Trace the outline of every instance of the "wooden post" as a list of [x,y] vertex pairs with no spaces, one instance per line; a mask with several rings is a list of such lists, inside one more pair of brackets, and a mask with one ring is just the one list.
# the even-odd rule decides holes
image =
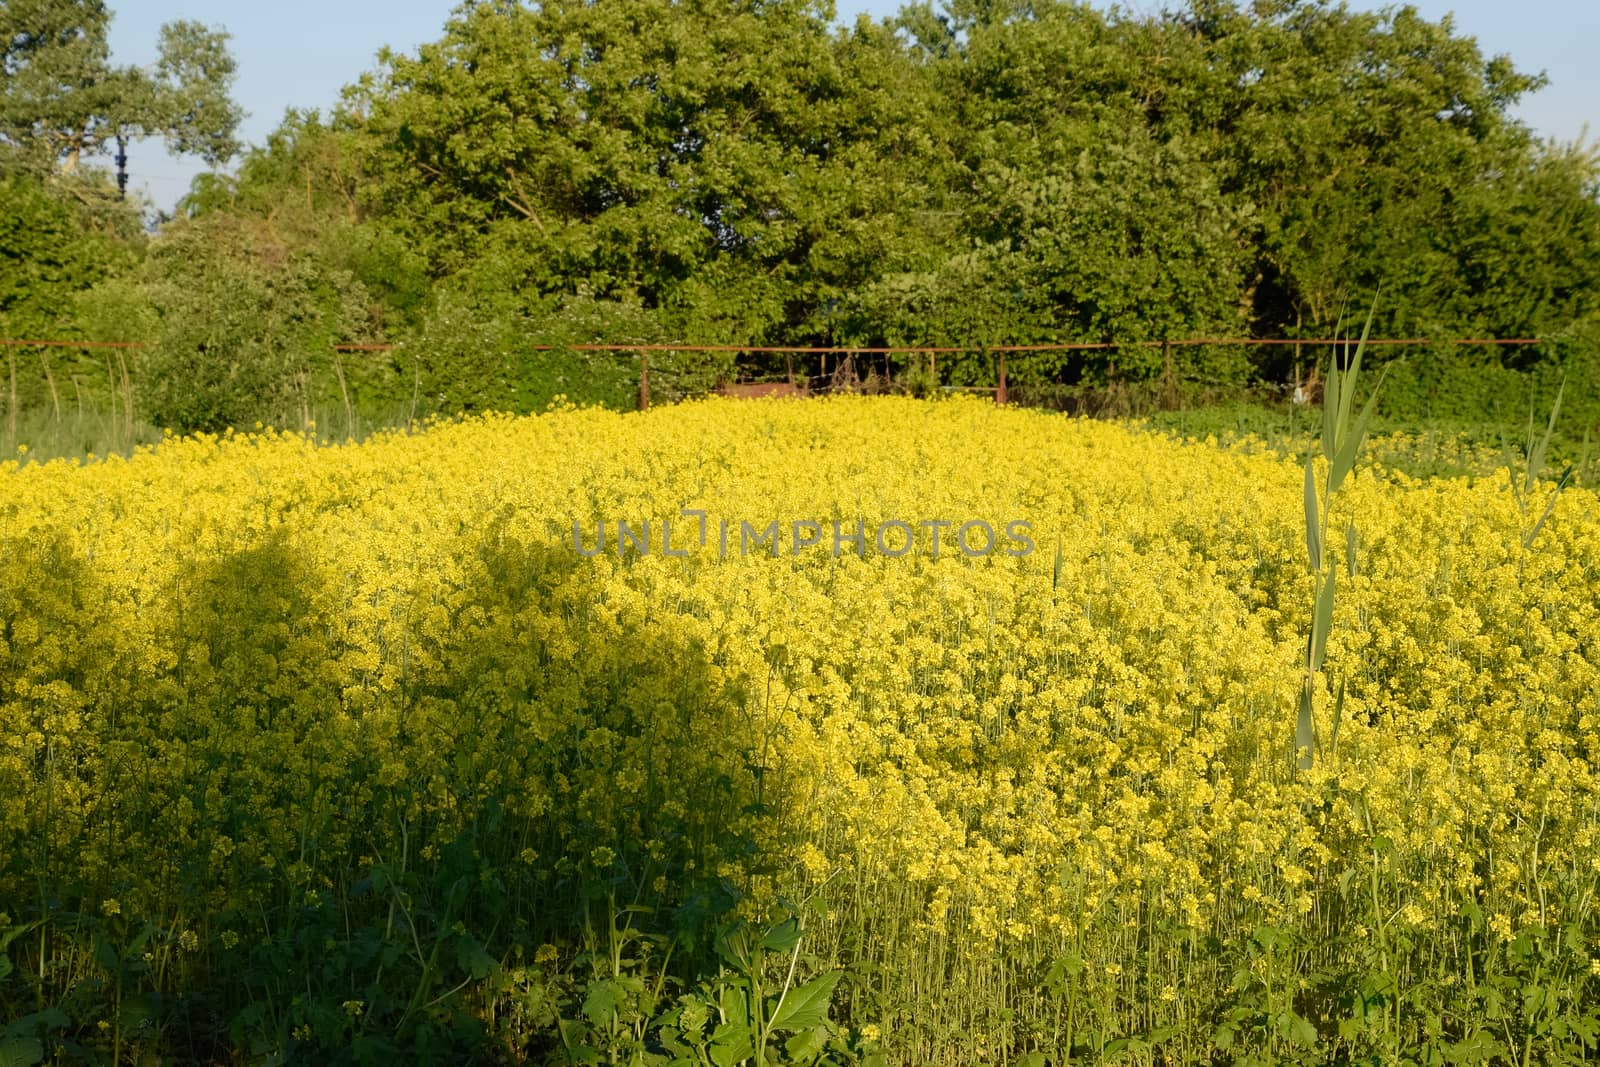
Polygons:
[[1165,405],[1168,410],[1174,410],[1178,407],[1176,391],[1175,370],[1170,339],[1163,338],[1163,346],[1165,389]]
[[[18,429],[18,410],[19,404],[17,366],[14,346],[7,346],[9,369],[9,394],[7,407],[8,427],[8,446],[15,448]],[[113,405],[116,399],[113,391]]]
[[638,409],[643,412],[649,408],[648,355],[648,351],[640,350],[641,362],[639,385]]
[[998,384],[996,392],[996,403],[1000,405],[1008,404],[1007,382],[1004,350],[996,353],[998,373]]
[[792,362],[792,353],[785,352],[786,374],[786,379],[789,386],[793,388],[794,382],[794,374]]

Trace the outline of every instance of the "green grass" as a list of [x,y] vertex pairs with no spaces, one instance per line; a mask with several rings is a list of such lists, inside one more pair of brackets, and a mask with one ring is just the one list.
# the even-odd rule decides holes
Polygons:
[[[1409,421],[1374,415],[1368,434],[1367,457],[1377,466],[1414,477],[1478,477],[1498,475],[1506,463],[1507,448],[1520,459],[1525,451],[1525,426],[1490,420],[1449,419]],[[1235,401],[1212,406],[1154,413],[1130,422],[1180,438],[1204,439],[1211,436],[1226,445],[1267,450],[1288,457],[1303,456],[1321,432],[1321,406]],[[1575,482],[1592,486],[1600,484],[1600,444],[1559,420],[1550,440],[1545,466],[1559,471],[1572,464]]]

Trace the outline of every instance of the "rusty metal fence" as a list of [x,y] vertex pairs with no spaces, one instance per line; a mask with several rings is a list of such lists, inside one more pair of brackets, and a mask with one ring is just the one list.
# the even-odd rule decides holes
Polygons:
[[[939,356],[974,356],[993,361],[994,386],[961,385],[939,386],[943,389],[992,393],[997,403],[1006,404],[1011,398],[1006,365],[1008,355],[1161,348],[1168,375],[1172,375],[1174,349],[1203,346],[1294,346],[1298,348],[1353,345],[1353,338],[1246,338],[1202,337],[1150,341],[934,346],[828,346],[652,344],[533,344],[524,347],[530,352],[569,351],[614,353],[639,356],[638,405],[642,411],[651,403],[650,353],[719,353],[739,355],[784,355],[786,370],[782,376],[751,382],[735,379],[722,383],[723,391],[741,395],[827,391],[847,368],[853,373],[855,360],[881,356],[887,361],[894,357],[927,357],[929,370],[936,381]],[[1540,338],[1367,338],[1367,347],[1433,346],[1528,346],[1543,343]],[[62,339],[0,339],[0,347],[23,347],[81,349],[137,349],[147,347],[145,343]],[[332,344],[333,351],[390,351],[403,346],[385,343]],[[795,357],[819,357],[820,376],[811,376],[808,366],[797,371],[793,362]],[[829,361],[834,360],[834,369],[830,374]]]

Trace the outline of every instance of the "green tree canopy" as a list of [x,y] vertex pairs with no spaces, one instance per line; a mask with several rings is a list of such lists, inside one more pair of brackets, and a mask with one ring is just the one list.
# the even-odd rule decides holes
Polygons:
[[234,135],[242,112],[227,95],[236,69],[224,33],[184,20],[161,27],[158,62],[150,69],[112,65],[107,37],[111,13],[101,0],[5,0],[0,11],[0,147],[13,165],[38,170],[57,167],[74,172],[83,156],[93,155],[118,139],[162,136],[173,153],[194,154],[214,165],[228,160],[238,148]]
[[[232,321],[231,295],[280,286],[339,295],[319,321],[406,346],[391,366],[361,357],[362,390],[414,408],[536,407],[553,391],[623,402],[637,368],[538,348],[596,341],[949,346],[978,354],[939,360],[946,380],[991,382],[994,344],[1093,342],[1122,347],[1013,360],[1011,381],[1090,386],[1156,376],[1227,388],[1293,379],[1297,347],[1161,349],[1160,341],[1224,334],[1279,339],[1325,335],[1380,288],[1378,335],[1544,337],[1539,347],[1425,355],[1433,363],[1386,391],[1469,372],[1487,383],[1514,369],[1558,373],[1600,330],[1600,162],[1594,153],[1540,143],[1510,110],[1543,80],[1408,6],[1361,13],[1331,0],[1193,0],[1152,15],[1067,0],[955,0],[907,5],[894,19],[840,25],[818,0],[466,0],[451,13],[439,39],[408,55],[386,52],[330,114],[294,113],[230,175],[203,175],[164,241],[187,243],[132,280],[164,324]],[[122,130],[165,131],[176,149],[223,154],[228,63],[221,35],[176,23],[153,71],[115,70],[105,57],[103,7],[80,0],[18,0],[5,8],[7,51],[0,148],[60,168]],[[689,390],[727,369],[712,361],[654,369]],[[192,377],[177,350],[200,333],[164,330],[175,390]],[[161,285],[202,260],[230,285]],[[262,335],[229,347],[212,338],[204,352],[271,353]],[[263,294],[253,323],[274,321],[281,305]]]

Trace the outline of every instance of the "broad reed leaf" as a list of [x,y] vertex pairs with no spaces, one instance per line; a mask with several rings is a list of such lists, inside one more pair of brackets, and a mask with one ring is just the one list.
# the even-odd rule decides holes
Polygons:
[[1312,767],[1315,742],[1312,714],[1313,697],[1310,678],[1302,685],[1296,727],[1296,748],[1297,766],[1302,770],[1308,770]]
[[1310,569],[1314,572],[1320,572],[1322,565],[1319,510],[1314,473],[1314,459],[1308,455],[1306,466],[1304,486],[1304,496],[1306,531],[1306,544]]
[[1369,312],[1353,356],[1341,379],[1339,411],[1339,436],[1342,441],[1349,428],[1349,419],[1353,406],[1355,387],[1361,362],[1375,313],[1376,299],[1368,311]]
[[1569,465],[1559,480],[1557,485],[1551,494],[1542,513],[1533,526],[1523,538],[1523,548],[1530,548],[1535,539],[1552,512],[1560,493],[1566,488],[1571,481],[1575,472],[1575,467]]
[[1544,433],[1530,455],[1526,476],[1524,495],[1531,494],[1537,479],[1542,472],[1549,444],[1553,436],[1564,392],[1565,380],[1564,378],[1555,397],[1547,426]]
[[1326,460],[1331,463],[1337,452],[1337,399],[1340,388],[1340,380],[1337,352],[1331,360],[1327,380],[1324,387],[1323,424],[1323,453]]
[[1335,592],[1335,571],[1329,571],[1318,593],[1313,624],[1310,664],[1311,672],[1320,671],[1331,626]]
[[1330,734],[1330,751],[1336,755],[1346,693],[1345,680],[1341,678],[1334,703]]
[[[1378,388],[1376,387],[1364,406],[1353,427],[1341,428],[1341,442],[1338,453],[1331,466],[1329,480],[1330,491],[1336,490],[1352,470],[1365,436],[1378,396]],[[1353,382],[1355,377],[1353,369],[1346,379]],[[1384,375],[1380,375],[1378,386],[1382,385]]]

